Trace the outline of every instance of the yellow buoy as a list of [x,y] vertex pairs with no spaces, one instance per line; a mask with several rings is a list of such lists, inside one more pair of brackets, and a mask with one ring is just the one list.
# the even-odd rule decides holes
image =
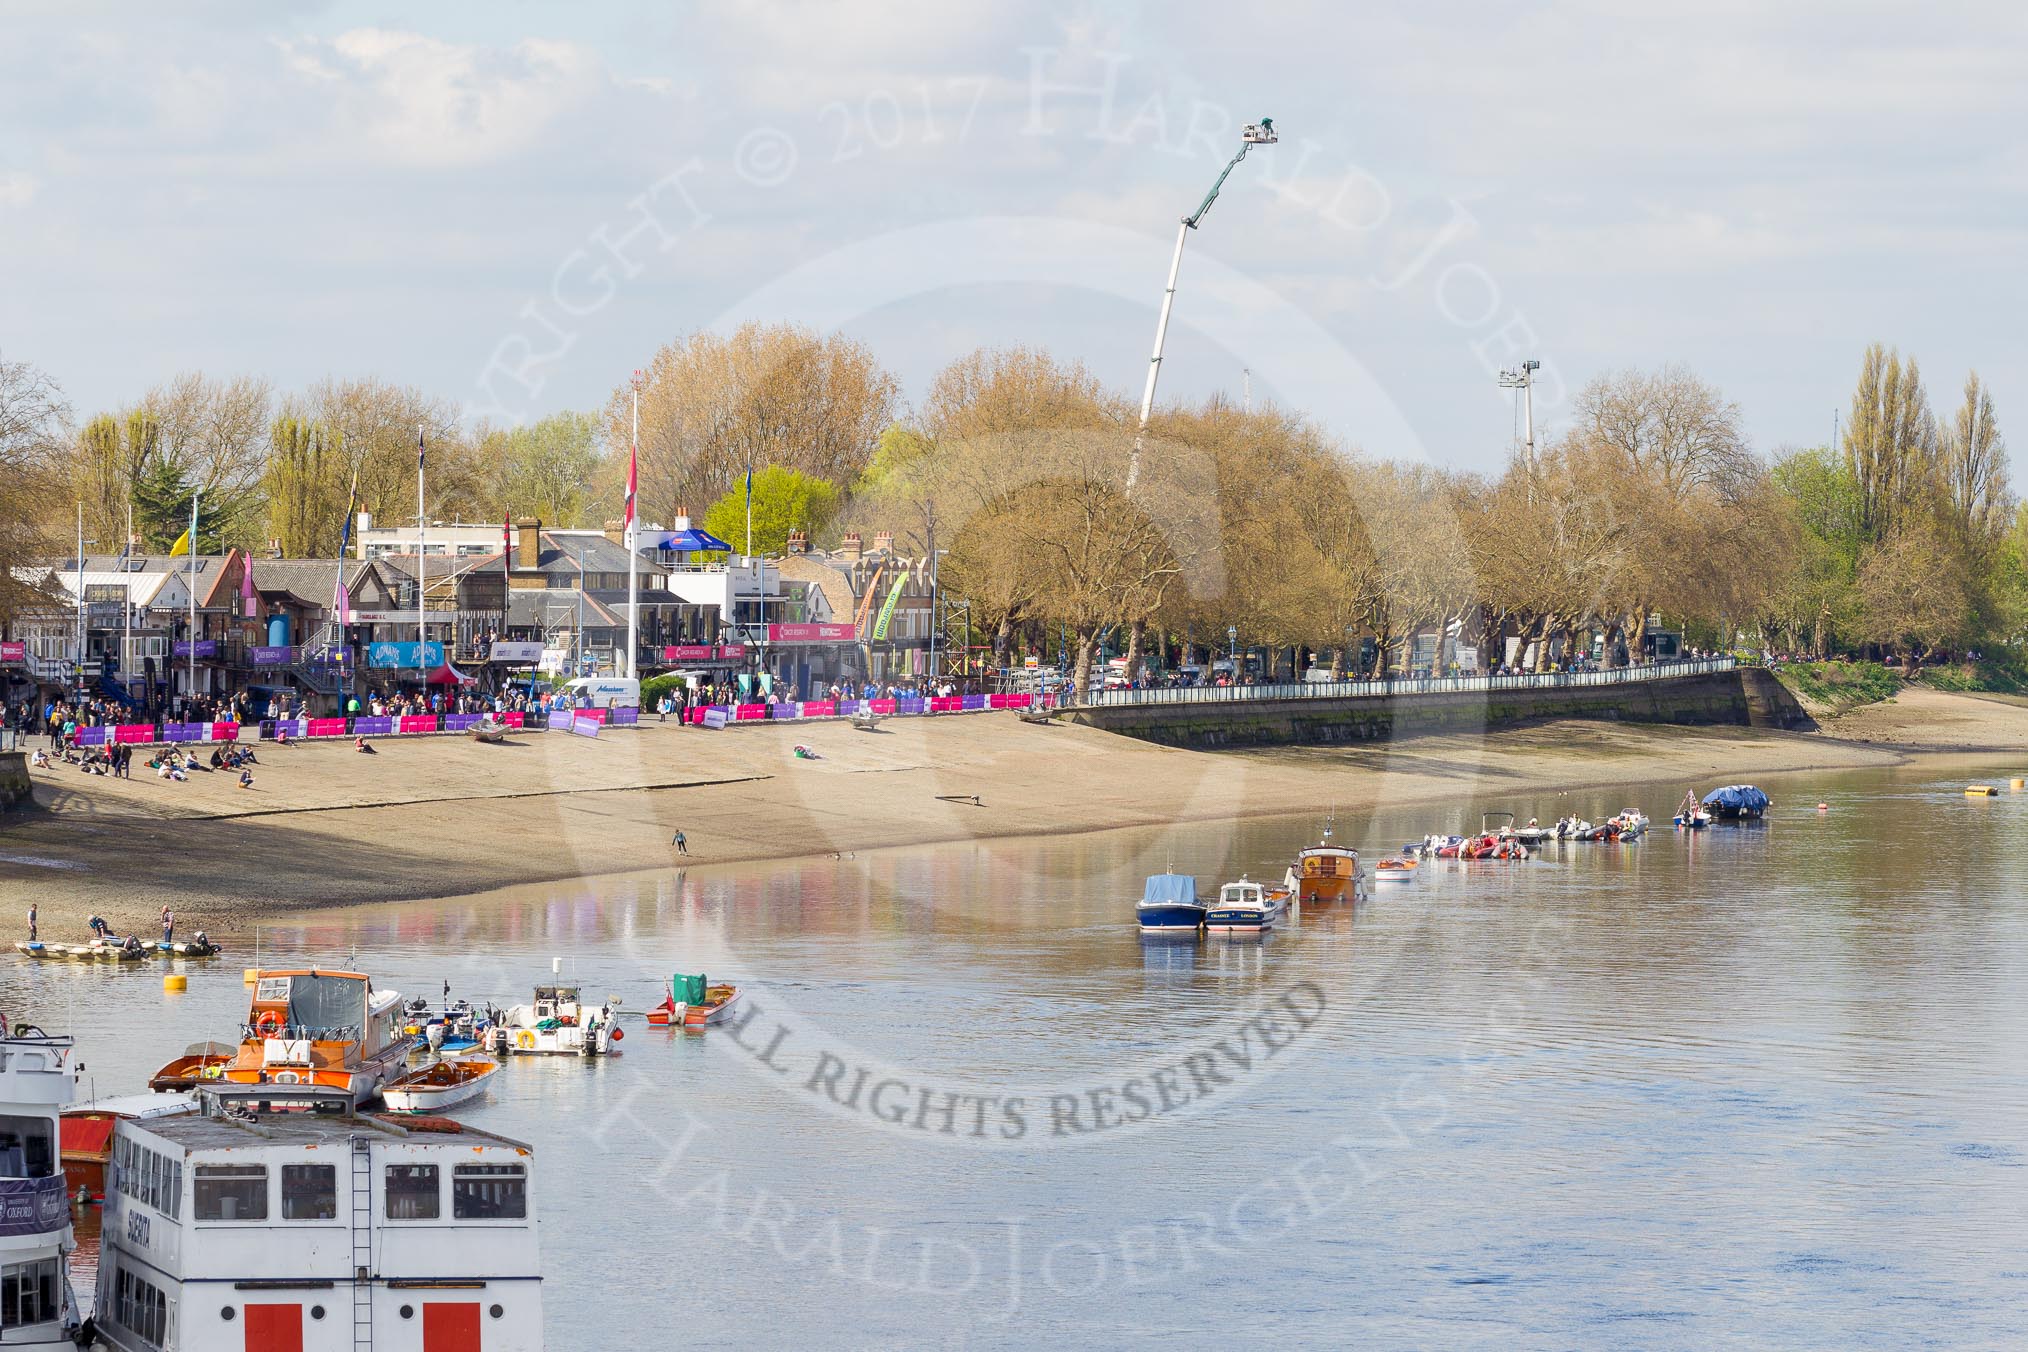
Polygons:
[[1992,786],[1986,785],[1974,785],[1965,787],[1964,792],[1966,796],[1983,797],[1997,796],[1998,790]]
[[2021,777],[2010,778],[2009,785],[2010,789],[2018,792],[2028,787],[2028,780]]
[[243,984],[248,985],[252,985],[256,983],[258,976],[259,969],[253,968],[248,968],[243,970]]
[[164,992],[183,992],[187,990],[188,979],[186,975],[173,973],[164,975],[163,984]]

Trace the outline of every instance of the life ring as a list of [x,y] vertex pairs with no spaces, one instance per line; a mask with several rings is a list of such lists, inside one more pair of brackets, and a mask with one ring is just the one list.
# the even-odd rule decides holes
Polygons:
[[284,1018],[276,1011],[270,1009],[261,1011],[255,1021],[255,1029],[265,1037],[275,1036],[282,1032],[285,1026]]
[[523,1029],[516,1034],[516,1045],[523,1050],[533,1050],[536,1044],[536,1034],[531,1030]]

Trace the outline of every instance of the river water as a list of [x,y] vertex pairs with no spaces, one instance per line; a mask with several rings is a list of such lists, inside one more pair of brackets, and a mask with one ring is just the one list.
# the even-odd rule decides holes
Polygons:
[[[1131,922],[1142,875],[1170,866],[1201,878],[1277,877],[1318,820],[1269,820],[592,880],[268,923],[258,936],[261,963],[355,963],[401,991],[520,999],[555,970],[644,1010],[673,969],[742,982],[748,1021],[686,1037],[628,1022],[622,1055],[603,1062],[511,1060],[469,1120],[537,1147],[549,1347],[647,1346],[697,1338],[732,1346],[881,1347],[1088,1346],[1156,1336],[1174,1345],[1605,1347],[2019,1345],[2028,1277],[2021,1241],[2028,1196],[2028,794],[1968,801],[1964,771],[1921,768],[1769,778],[1771,819],[1685,838],[1665,825],[1679,790],[1472,801],[1337,824],[1369,858],[1428,830],[1476,827],[1482,809],[1602,817],[1632,801],[1664,825],[1636,846],[1564,846],[1526,864],[1439,865],[1357,910],[1314,907],[1265,940],[1144,941]],[[8,1003],[73,1032],[97,1093],[129,1092],[188,1041],[232,1035],[245,1000],[236,952],[165,996],[157,972],[24,965]]]

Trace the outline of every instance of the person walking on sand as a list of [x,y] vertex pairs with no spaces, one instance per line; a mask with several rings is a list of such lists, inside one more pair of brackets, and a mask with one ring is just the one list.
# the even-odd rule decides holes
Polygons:
[[678,854],[687,856],[687,838],[684,832],[679,829],[673,834],[672,843]]
[[162,942],[166,944],[172,942],[174,920],[172,911],[169,905],[165,904],[162,908],[161,912]]
[[38,905],[32,901],[28,911],[28,941],[31,945],[38,942]]

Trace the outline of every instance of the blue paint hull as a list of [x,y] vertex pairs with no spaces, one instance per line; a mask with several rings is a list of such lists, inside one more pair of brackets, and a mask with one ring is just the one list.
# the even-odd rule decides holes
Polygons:
[[1144,931],[1163,932],[1195,932],[1202,924],[1205,917],[1205,907],[1179,903],[1151,904],[1137,906],[1137,916],[1140,928]]

